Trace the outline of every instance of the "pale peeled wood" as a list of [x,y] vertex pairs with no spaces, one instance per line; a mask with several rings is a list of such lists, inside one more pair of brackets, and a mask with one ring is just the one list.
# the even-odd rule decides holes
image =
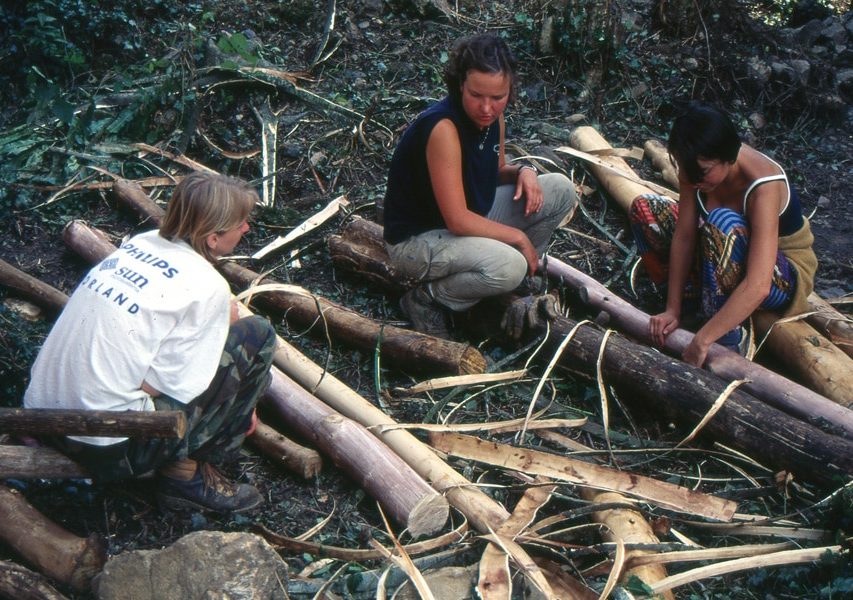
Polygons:
[[658,480],[555,454],[508,445],[459,434],[431,432],[429,436],[430,444],[438,450],[457,456],[529,474],[534,474],[605,490],[625,493],[668,509],[722,521],[731,521],[737,507],[736,502]]
[[[628,508],[613,508],[601,511],[597,511],[592,514],[592,519],[604,526],[601,534],[604,541],[613,542],[620,540],[625,544],[660,544],[659,540],[641,512]],[[650,564],[627,569],[619,580],[626,581],[633,575],[639,577],[644,583],[651,584],[665,579],[668,575],[665,567],[661,564]],[[630,504],[629,499],[619,493],[596,490],[589,488],[581,488],[581,496],[593,504]],[[628,550],[626,554],[626,562],[636,557],[654,554],[654,552],[641,550]],[[668,600],[674,600],[673,594],[667,591],[662,596]]]
[[93,533],[87,538],[78,537],[50,520],[28,503],[21,493],[0,484],[0,539],[24,558],[27,562],[52,579],[79,591],[88,590],[93,577],[100,572],[107,558],[105,541],[97,534]]
[[[443,527],[448,515],[448,506],[446,501],[388,448],[380,443],[361,426],[349,419],[344,419],[274,367],[271,386],[265,397],[268,406],[277,408],[300,435],[313,440],[331,456],[334,461],[364,486],[366,490],[381,502],[398,522],[407,526],[413,535],[431,533]],[[67,226],[62,234],[67,245],[93,262],[103,259],[116,249],[93,229],[76,220]],[[324,436],[318,436],[317,431],[325,431]]]
[[[485,372],[486,362],[481,353],[467,344],[459,343],[388,325],[384,325],[322,297],[307,297],[301,294],[283,291],[276,291],[259,296],[258,301],[283,312],[288,320],[292,320],[301,326],[315,328],[326,336],[326,328],[334,337],[369,353],[373,353],[381,334],[381,351],[383,358],[404,368],[420,372],[435,372],[460,374]],[[141,187],[132,182],[120,180],[113,187],[114,194],[119,202],[156,225],[161,221],[164,211],[151,200]],[[220,267],[224,275],[231,283],[246,287],[253,285],[261,279],[261,275],[249,269],[233,263],[222,263]],[[269,283],[276,283],[272,279],[265,279]]]
[[669,154],[664,144],[659,141],[651,138],[644,143],[644,150],[654,166],[661,172],[662,179],[667,183],[677,188],[679,184],[677,172],[670,159]]
[[765,343],[781,361],[791,369],[800,380],[807,381],[809,385],[843,407],[853,408],[853,359],[844,353],[805,321],[777,322],[778,314],[759,310],[754,313],[752,318],[755,329],[756,340],[762,339],[769,330]]
[[[801,335],[809,335],[808,331],[797,326],[797,322],[779,324],[773,329],[778,331],[768,341],[768,347],[792,369],[796,369],[808,386],[820,394],[844,406],[850,406],[853,390],[853,363],[849,357],[842,353],[825,350],[826,346],[820,344],[812,348],[822,347],[822,350],[813,350],[796,338]],[[590,169],[617,204],[627,212],[636,196],[651,193],[647,188],[617,176],[596,165],[589,165]],[[584,126],[574,130],[569,141],[573,147],[586,152],[610,148],[608,142],[592,127]],[[607,157],[603,159],[620,168],[633,172],[625,162],[615,157]],[[793,352],[789,349],[793,342],[799,350]],[[764,318],[761,322],[766,323],[768,319]]]
[[296,443],[265,423],[258,421],[255,431],[245,439],[250,445],[280,467],[305,479],[313,479],[320,473],[322,466],[322,460],[318,452],[310,448],[305,447]]
[[444,527],[449,514],[448,502],[414,472],[401,458],[369,432],[364,426],[340,414],[316,398],[277,368],[273,366],[271,386],[264,399],[265,407],[278,413],[295,432],[308,439],[332,459],[335,464],[361,485],[363,489],[380,502],[387,513],[399,523],[405,526],[414,537],[434,533]]
[[848,356],[853,357],[853,319],[844,315],[814,292],[808,296],[809,311],[815,313],[807,316],[807,322],[819,331]]

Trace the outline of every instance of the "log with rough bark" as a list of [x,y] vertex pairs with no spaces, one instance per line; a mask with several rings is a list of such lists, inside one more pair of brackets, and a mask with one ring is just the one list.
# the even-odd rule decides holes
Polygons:
[[0,445],[0,479],[14,478],[19,479],[47,479],[88,478],[92,475],[82,466],[72,460],[54,448],[43,446],[7,445]]
[[[373,353],[381,336],[380,352],[383,358],[402,368],[418,372],[463,374],[484,372],[486,364],[483,355],[468,344],[454,342],[380,323],[321,297],[302,293],[278,290],[259,295],[258,301],[283,313],[287,319],[301,327],[308,327],[325,336],[327,330],[332,336],[369,353]],[[118,202],[158,225],[164,211],[153,202],[141,188],[131,182],[122,181],[115,184],[113,189]],[[251,270],[233,263],[222,263],[221,269],[226,278],[234,285],[249,287],[259,282],[261,275]],[[277,283],[269,278],[264,283]]]
[[285,470],[296,474],[305,479],[313,479],[320,473],[322,466],[322,460],[318,452],[298,444],[263,422],[258,421],[256,429],[252,435],[246,438],[247,442],[270,460]]
[[416,282],[405,277],[396,270],[391,263],[384,244],[382,226],[372,221],[354,215],[342,228],[340,234],[328,237],[328,245],[333,264],[344,272],[353,275],[361,281],[367,281],[391,292],[400,293],[414,286]]
[[[744,391],[735,388],[701,429],[723,443],[736,448],[772,468],[791,472],[798,478],[829,486],[848,480],[853,474],[853,440],[829,434],[806,422],[795,418],[756,399]],[[727,382],[707,370],[696,368],[662,354],[644,345],[632,342],[618,333],[608,337],[601,368],[604,381],[618,388],[630,390],[632,397],[648,406],[669,414],[687,426],[697,426],[727,389]],[[596,377],[596,366],[604,333],[592,325],[580,327],[563,350],[561,361],[565,367],[591,377]],[[554,353],[577,323],[561,317],[552,321],[547,345]]]
[[[640,511],[628,507],[631,502],[626,496],[613,492],[596,490],[584,487],[581,491],[581,496],[593,504],[624,504],[625,508],[612,508],[592,513],[592,519],[602,525],[602,538],[607,542],[617,542],[621,540],[624,544],[660,544],[659,540],[648,522]],[[659,563],[628,568],[619,579],[626,582],[631,576],[638,576],[645,584],[653,584],[668,577],[665,566]],[[626,554],[626,563],[637,557],[653,554],[655,552],[640,550],[629,550]],[[661,595],[667,600],[674,600],[674,595],[670,592],[666,592]]]
[[[334,462],[363,486],[366,491],[379,500],[393,518],[407,527],[414,536],[435,532],[443,526],[448,516],[448,503],[401,459],[356,422],[338,414],[277,369],[272,368],[272,386],[264,397],[265,405],[277,411],[297,433],[313,441],[332,458]],[[93,229],[76,220],[67,226],[62,234],[67,245],[93,263],[109,255],[115,248]]]
[[106,544],[98,534],[92,534],[86,538],[79,537],[52,522],[26,501],[22,494],[0,484],[0,539],[24,558],[27,562],[52,579],[79,591],[88,590],[93,577],[101,571],[106,560]]
[[6,598],[12,600],[67,600],[67,597],[59,593],[49,582],[45,577],[13,562],[0,560],[0,598]]
[[[850,318],[846,317],[814,292],[807,297],[809,305],[809,314],[806,321],[847,355],[853,357],[853,322]],[[666,148],[658,140],[648,140],[644,146],[646,152],[655,166],[662,170],[663,179],[674,186],[678,186],[678,179],[670,161]]]
[[0,259],[0,284],[19,296],[44,308],[55,314],[61,311],[68,297],[57,289],[45,284],[4,261]]
[[[782,358],[790,368],[795,370],[808,387],[844,406],[849,406],[853,401],[853,363],[849,357],[829,343],[814,345],[802,340],[814,335],[805,323],[796,321],[791,323],[782,323],[775,325],[773,334],[768,338],[767,346],[778,357]],[[588,167],[617,204],[627,212],[635,197],[651,191],[643,186],[617,175],[613,171],[591,163]],[[586,152],[610,149],[610,145],[593,127],[583,126],[573,130],[570,141],[573,147]],[[605,162],[632,176],[636,176],[626,162],[617,157],[604,157]],[[766,325],[772,320],[770,313],[757,319]],[[790,345],[795,342],[797,346],[796,351],[790,352]]]
[[184,413],[179,411],[97,411],[91,410],[55,409],[0,408],[0,433],[35,436],[48,435],[75,435],[117,437],[179,438],[186,433],[186,418]]
[[[768,404],[833,433],[853,438],[853,411],[810,389],[796,383],[717,344],[711,344],[705,366],[712,372],[727,380],[744,379],[748,380],[743,387],[752,395]],[[651,343],[648,331],[650,316],[614,294],[593,278],[556,259],[550,258],[547,265],[548,274],[578,291],[581,298],[590,305],[609,314],[613,322],[624,332],[647,343]],[[683,329],[677,329],[666,339],[665,348],[679,357],[692,339],[693,334]]]

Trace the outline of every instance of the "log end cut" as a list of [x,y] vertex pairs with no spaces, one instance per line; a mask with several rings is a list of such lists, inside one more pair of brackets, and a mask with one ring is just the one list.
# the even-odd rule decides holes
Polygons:
[[410,534],[413,538],[434,534],[442,530],[447,522],[449,514],[449,505],[446,499],[440,495],[426,495],[419,501],[409,513],[407,526]]

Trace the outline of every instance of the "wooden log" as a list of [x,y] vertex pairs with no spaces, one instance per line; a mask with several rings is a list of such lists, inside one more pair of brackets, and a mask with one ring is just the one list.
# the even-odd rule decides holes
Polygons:
[[0,444],[0,479],[49,479],[88,478],[92,475],[82,466],[72,460],[54,448],[43,446],[21,446]]
[[48,519],[25,500],[22,494],[5,486],[0,485],[0,534],[0,539],[7,544],[38,570],[52,579],[79,591],[88,590],[93,577],[100,572],[107,558],[105,541],[95,532],[86,538],[78,537]]
[[272,383],[264,401],[266,407],[277,412],[298,434],[309,439],[374,498],[378,500],[389,515],[408,529],[410,534],[416,537],[437,532],[444,526],[449,514],[448,503],[387,446],[383,444],[363,426],[335,411],[326,404],[318,400],[298,384],[274,367]]
[[[407,527],[413,536],[435,532],[443,526],[448,516],[448,502],[424,481],[400,458],[357,423],[336,413],[274,367],[272,384],[265,397],[266,405],[277,410],[298,433],[307,439],[311,439],[322,449],[344,470],[364,487],[366,491],[379,500],[393,518]],[[81,222],[72,222],[64,229],[63,236],[67,244],[74,250],[80,249],[92,262],[102,259],[113,251],[114,247]]]
[[[789,368],[795,369],[807,386],[824,396],[845,406],[850,405],[853,392],[853,363],[849,357],[840,352],[833,352],[823,345],[821,349],[811,350],[805,343],[797,342],[798,351],[790,352],[789,345],[800,335],[810,334],[795,322],[777,325],[767,345],[775,355],[785,361]],[[618,205],[627,212],[635,197],[651,191],[643,186],[614,175],[611,171],[591,163],[589,168]],[[573,147],[587,152],[611,148],[605,139],[592,127],[584,126],[573,130],[570,142]],[[603,157],[607,163],[633,174],[628,164],[617,157]],[[765,324],[770,317],[760,318]],[[818,364],[820,368],[811,368]]]
[[853,358],[853,320],[841,313],[825,300],[813,292],[807,298],[812,314],[807,317],[807,322],[818,331],[826,337],[844,353]]
[[769,311],[759,310],[752,314],[756,340],[765,339],[765,345],[773,349],[773,354],[789,368],[799,380],[803,381],[823,395],[844,407],[853,408],[853,360],[813,327],[805,321],[778,322],[779,314]]
[[[459,374],[484,373],[487,363],[482,354],[469,344],[445,340],[410,330],[382,324],[329,300],[320,297],[285,291],[274,291],[258,296],[258,303],[282,312],[288,321],[303,327],[310,327],[312,331],[325,335],[326,328],[334,338],[372,354],[381,335],[380,351],[383,359],[403,369],[420,373],[444,373]],[[259,274],[247,268],[228,262],[220,267],[228,280],[237,286],[248,287],[258,281]],[[267,278],[266,283],[275,283]]]
[[280,467],[289,472],[294,473],[305,479],[313,479],[320,473],[322,466],[322,460],[318,452],[310,448],[302,446],[291,440],[265,423],[259,421],[253,434],[247,438],[247,442],[254,448]]
[[[604,526],[601,535],[605,542],[616,542],[621,541],[626,544],[660,544],[659,540],[641,512],[630,508],[613,508],[594,512],[592,516],[594,521]],[[668,577],[664,564],[657,563],[630,568],[625,571],[620,580],[627,581],[632,575],[638,577],[646,584],[656,583]],[[582,488],[580,496],[594,504],[623,504],[627,505],[633,502],[619,493]],[[639,550],[628,550],[626,554],[626,562],[636,557],[653,554],[655,552]],[[674,596],[670,591],[661,595],[667,600],[674,600]]]
[[[437,338],[409,330],[382,324],[319,296],[307,296],[296,292],[276,291],[259,296],[258,302],[282,312],[289,321],[325,335],[327,330],[334,337],[369,353],[373,353],[381,334],[380,350],[384,359],[402,368],[423,373],[447,373],[460,374],[485,372],[486,362],[481,353],[469,345]],[[113,189],[118,202],[157,225],[162,218],[163,210],[151,201],[141,188],[131,182],[117,182]],[[225,277],[233,284],[244,287],[256,284],[261,277],[258,273],[234,263],[222,263],[221,269]],[[266,278],[265,283],[277,283]]]
[[[853,472],[853,440],[828,434],[814,426],[795,418],[756,399],[740,389],[735,389],[703,428],[704,432],[777,470],[787,470],[799,478],[825,486],[832,486],[849,479]],[[699,424],[728,386],[726,382],[707,370],[696,368],[662,354],[646,346],[632,342],[617,333],[608,337],[601,368],[604,380],[617,388],[631,390],[630,397],[671,415],[684,425],[695,426]],[[599,351],[604,334],[592,325],[579,328],[562,352],[561,363],[569,369],[595,378]],[[552,321],[547,346],[554,353],[577,323],[561,317]]]
[[669,157],[669,154],[665,146],[659,140],[650,139],[645,142],[643,148],[646,155],[661,174],[662,179],[668,184],[677,189],[679,185],[677,173],[673,164]]
[[[744,379],[749,381],[743,386],[751,395],[775,407],[834,434],[842,435],[853,439],[853,411],[810,389],[796,383],[717,344],[711,344],[705,366],[712,372],[727,380]],[[609,314],[614,324],[634,338],[651,343],[648,330],[650,316],[616,295],[594,279],[558,259],[549,258],[547,268],[549,276],[563,282],[578,291],[582,299],[592,306]],[[695,335],[683,329],[676,329],[666,340],[665,349],[679,357]]]
[[35,436],[50,435],[70,435],[116,437],[175,438],[182,438],[186,431],[186,417],[182,411],[124,411],[55,409],[0,408],[0,433]]
[[6,598],[12,600],[67,600],[67,597],[59,593],[42,575],[10,561],[0,560],[0,598]]
[[372,221],[354,215],[342,229],[340,234],[328,237],[328,245],[333,264],[344,272],[355,276],[360,280],[365,281],[393,293],[400,293],[414,286],[416,282],[405,277],[392,266],[384,244],[382,226]]
[[55,288],[46,284],[16,268],[0,258],[0,284],[7,288],[17,295],[55,314],[61,311],[67,301],[67,296]]

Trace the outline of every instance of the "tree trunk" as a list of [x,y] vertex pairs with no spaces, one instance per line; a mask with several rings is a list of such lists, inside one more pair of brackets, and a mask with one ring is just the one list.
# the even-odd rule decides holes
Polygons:
[[847,355],[853,358],[853,321],[845,316],[816,294],[812,293],[807,298],[811,311],[815,313],[807,317],[807,322],[822,334]]
[[0,433],[35,436],[48,435],[67,435],[121,437],[180,438],[186,433],[186,417],[182,411],[109,411],[54,409],[0,408]]
[[106,560],[106,544],[95,532],[87,538],[80,538],[49,520],[26,501],[20,493],[0,484],[0,539],[12,548],[37,569],[52,579],[80,591],[88,590],[92,578],[101,571]]
[[[790,471],[799,478],[828,486],[849,478],[853,471],[853,441],[825,433],[819,429],[771,407],[736,388],[716,413],[705,425],[703,431],[727,445],[731,445],[771,467]],[[604,380],[617,388],[631,391],[625,397],[645,400],[646,407],[653,407],[672,415],[687,426],[697,426],[727,386],[725,381],[705,370],[693,367],[616,334],[609,336],[601,368]],[[579,328],[563,351],[561,363],[568,368],[594,378],[603,333],[591,325]],[[561,317],[552,321],[547,345],[553,353],[577,323]]]
[[[357,423],[343,418],[276,369],[272,369],[273,382],[264,399],[266,405],[277,410],[300,435],[313,440],[344,470],[363,486],[365,490],[379,500],[396,521],[407,526],[412,535],[429,534],[443,527],[448,515],[448,503],[425,482],[402,460]],[[76,220],[65,227],[64,238],[69,247],[81,250],[91,262],[101,260],[115,249],[90,228]]]
[[38,305],[54,314],[59,313],[67,301],[67,296],[60,291],[19,270],[0,258],[0,284],[12,291],[17,295]]
[[51,586],[47,579],[41,575],[14,563],[9,561],[0,561],[0,598],[6,598],[12,600],[68,600],[65,596],[61,594]]
[[[853,438],[853,412],[823,396],[737,354],[717,344],[712,344],[705,364],[709,370],[727,380],[747,379],[744,389],[757,398],[796,417],[833,433]],[[598,309],[607,312],[620,329],[632,336],[647,343],[651,343],[648,333],[649,315],[614,294],[594,279],[557,259],[549,258],[547,268],[550,276],[560,280],[578,291],[583,300]],[[665,347],[669,351],[680,356],[692,339],[694,334],[682,329],[678,329],[668,336]]]
[[43,446],[32,446],[0,445],[0,479],[14,478],[19,479],[47,479],[88,478],[92,475],[84,468],[54,448]]
[[392,293],[400,293],[414,286],[415,282],[404,277],[392,266],[384,244],[382,226],[374,222],[354,215],[342,229],[340,235],[330,236],[328,240],[329,251],[334,265],[344,272],[355,276],[358,280],[367,281]]
[[320,473],[322,466],[322,460],[319,454],[315,450],[302,446],[291,440],[268,425],[259,421],[253,434],[246,438],[247,442],[270,460],[289,472],[295,473],[305,479],[313,479]]
[[[853,401],[853,363],[849,357],[822,344],[810,348],[807,341],[797,339],[800,334],[811,335],[797,322],[778,324],[767,345],[773,352],[801,375],[808,386],[820,394],[846,407]],[[643,186],[618,176],[600,166],[592,164],[589,168],[612,198],[627,212],[635,197],[651,191]],[[611,149],[607,141],[592,127],[585,126],[574,129],[570,142],[573,147],[586,152]],[[635,175],[626,162],[617,157],[605,157],[604,161],[615,167]],[[797,346],[797,352],[789,352],[789,346],[794,341]],[[769,317],[761,319],[766,324]]]
[[[282,312],[286,318],[301,327],[308,327],[325,335],[326,327],[331,335],[368,353],[374,353],[380,334],[382,339],[380,350],[384,358],[402,368],[418,372],[463,374],[484,372],[486,364],[483,355],[467,344],[462,344],[391,326],[383,326],[375,321],[330,301],[316,296],[309,296],[295,292],[275,291],[260,295],[258,301]],[[119,181],[112,187],[119,202],[143,217],[151,219],[152,224],[159,225],[164,211],[152,201],[141,188],[131,182]],[[247,287],[256,284],[262,275],[233,263],[221,263],[221,269],[226,278],[236,285]],[[277,283],[268,278],[265,283]]]

